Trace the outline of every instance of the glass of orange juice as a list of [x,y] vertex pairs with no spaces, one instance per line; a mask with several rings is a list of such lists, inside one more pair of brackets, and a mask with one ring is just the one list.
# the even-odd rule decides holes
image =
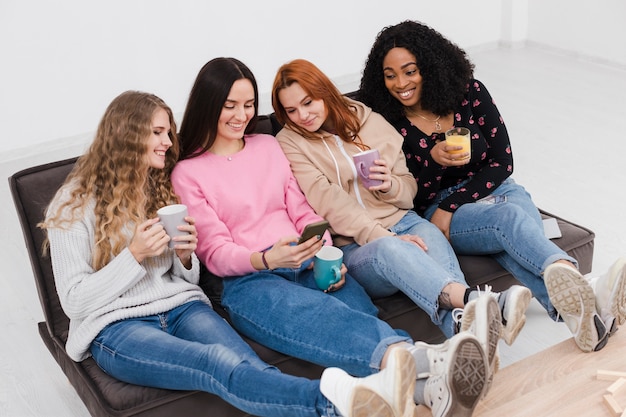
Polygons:
[[462,160],[469,160],[471,155],[470,132],[469,128],[461,127],[455,127],[445,132],[446,142],[449,146],[460,146],[463,148],[459,150],[452,150],[448,152],[455,154],[462,154],[467,153],[468,155]]

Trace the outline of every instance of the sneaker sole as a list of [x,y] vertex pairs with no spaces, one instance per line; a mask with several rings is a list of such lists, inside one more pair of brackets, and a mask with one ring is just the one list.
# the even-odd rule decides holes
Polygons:
[[489,367],[489,372],[482,395],[483,399],[488,392],[491,386],[494,374],[498,371],[499,366],[498,345],[502,330],[502,319],[499,306],[496,300],[491,296],[482,296],[465,305],[468,312],[467,317],[471,319],[462,321],[462,331],[468,330],[476,336],[487,356]]
[[388,417],[397,417],[391,405],[386,402],[381,396],[369,388],[362,386],[356,386],[352,399],[350,417],[369,417],[373,416]]
[[526,321],[525,313],[532,297],[530,290],[528,288],[521,286],[516,286],[515,289],[507,299],[506,318],[506,323],[502,328],[502,337],[508,345],[512,345],[524,326]]
[[452,401],[450,408],[443,417],[468,417],[472,415],[474,409],[481,398],[488,376],[488,370],[487,359],[480,343],[475,337],[460,340],[455,350],[455,355],[451,359],[450,386]]
[[[414,401],[414,393],[417,373],[415,361],[412,354],[407,349],[401,348],[394,348],[391,352],[386,366],[395,366],[395,374],[397,377],[394,383],[393,396],[393,400],[396,407],[395,412],[397,417],[414,417],[416,405]],[[377,414],[370,414],[371,417]]]
[[600,350],[606,345],[608,335],[604,324],[596,312],[595,303],[595,295],[592,289],[577,270],[564,265],[552,264],[546,270],[544,274],[544,281],[551,301],[561,316],[574,316],[579,318],[579,327],[576,332],[572,331],[576,343],[582,351],[588,352]]
[[[481,302],[480,298],[477,302],[487,304],[483,307],[479,304],[476,306],[477,310],[477,318],[476,323],[487,325],[487,329],[482,330],[476,335],[481,343],[484,350],[487,356],[489,365],[489,374],[481,397],[485,397],[491,386],[494,375],[498,370],[499,365],[498,350],[498,343],[503,330],[502,319],[500,309],[498,304],[494,298],[489,296],[484,298]],[[482,314],[486,315],[484,319],[479,318]],[[479,326],[478,329],[485,326]]]

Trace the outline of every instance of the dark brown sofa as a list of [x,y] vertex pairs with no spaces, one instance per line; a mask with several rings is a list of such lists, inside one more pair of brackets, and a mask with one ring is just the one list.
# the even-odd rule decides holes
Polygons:
[[[172,391],[135,386],[118,381],[104,373],[91,358],[79,363],[72,361],[64,351],[69,322],[61,308],[55,288],[50,259],[41,253],[44,234],[36,226],[43,218],[44,209],[73,166],[75,158],[34,167],[20,171],[9,178],[11,191],[22,228],[45,320],[39,324],[39,333],[45,344],[93,416],[185,416],[230,417],[247,415],[231,406],[216,396],[204,392]],[[408,331],[414,339],[436,343],[444,339],[437,327],[432,324],[426,314],[419,310],[404,294],[398,293],[387,298],[374,300],[380,311],[379,316],[395,327]],[[504,289],[517,281],[489,257],[463,256],[458,258],[470,286],[489,284],[496,290]],[[554,242],[578,260],[583,274],[591,271],[594,241],[594,232],[557,217],[563,236]],[[314,378],[320,377],[321,367],[281,354],[249,341],[261,358],[287,373]],[[205,272],[200,283],[211,298],[217,311],[225,317],[227,316],[219,304],[221,283],[218,279]],[[274,120],[266,116],[260,118],[257,130],[264,133],[275,133],[278,128]]]

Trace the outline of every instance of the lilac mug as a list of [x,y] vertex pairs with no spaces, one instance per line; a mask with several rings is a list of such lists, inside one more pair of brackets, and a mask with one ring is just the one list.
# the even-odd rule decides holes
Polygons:
[[367,188],[374,186],[380,185],[384,182],[382,180],[374,179],[369,178],[370,171],[370,167],[375,166],[375,160],[380,159],[379,151],[376,149],[370,149],[353,155],[353,159],[356,169],[358,175],[363,185]]

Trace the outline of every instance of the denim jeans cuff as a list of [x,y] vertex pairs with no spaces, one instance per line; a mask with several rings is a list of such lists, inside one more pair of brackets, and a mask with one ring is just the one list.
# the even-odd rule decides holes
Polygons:
[[560,260],[565,260],[570,262],[574,264],[578,270],[578,261],[565,253],[561,254],[557,254],[549,256],[546,260],[542,266],[542,274],[548,266]]
[[394,336],[383,339],[377,346],[374,351],[371,358],[370,366],[373,374],[381,370],[381,363],[384,356],[389,347],[394,344],[404,342],[411,344],[413,343],[412,338],[405,337],[398,335],[399,336]]

